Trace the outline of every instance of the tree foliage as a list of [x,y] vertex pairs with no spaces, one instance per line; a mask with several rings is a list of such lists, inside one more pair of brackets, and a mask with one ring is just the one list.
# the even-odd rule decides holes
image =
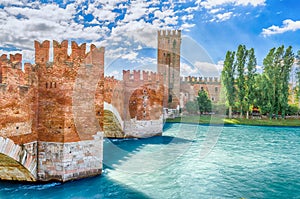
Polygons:
[[247,114],[247,120],[249,116],[249,110],[251,105],[254,105],[255,101],[255,85],[256,67],[257,63],[254,50],[252,47],[247,53],[247,71],[246,75],[245,92],[245,107]]
[[241,117],[242,117],[245,104],[246,87],[245,80],[245,66],[246,62],[247,52],[245,45],[239,45],[238,48],[236,55],[236,59],[235,63],[237,71],[237,88],[238,104],[239,108],[240,106],[240,111]]
[[235,101],[235,97],[234,76],[235,71],[234,62],[235,52],[227,51],[223,69],[221,77],[223,86],[225,89],[226,101],[229,107],[229,116],[231,119],[232,115],[231,110],[234,105]]
[[203,90],[200,90],[198,93],[198,95],[197,100],[200,113],[203,114],[203,112],[211,112],[212,105],[211,101],[208,96],[207,92]]
[[296,95],[299,102],[298,105],[299,109],[300,107],[300,49],[297,53],[297,62],[298,68],[296,70]]
[[291,69],[294,61],[294,56],[292,51],[292,47],[290,45],[285,51],[284,46],[279,46],[281,47],[271,49],[266,57],[263,61],[263,72],[258,82],[259,91],[258,95],[259,97],[258,104],[261,109],[264,113],[269,113],[270,119],[275,114],[277,119],[280,112],[284,119],[288,106],[289,82]]

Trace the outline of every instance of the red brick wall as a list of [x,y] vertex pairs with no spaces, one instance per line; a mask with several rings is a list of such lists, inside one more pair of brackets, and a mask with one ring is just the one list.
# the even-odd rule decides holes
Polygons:
[[8,59],[6,55],[2,55],[0,59],[0,80],[1,78],[0,87],[0,137],[7,137],[13,140],[17,144],[21,144],[31,142],[37,140],[36,123],[37,121],[35,116],[37,112],[32,110],[33,107],[36,107],[37,101],[36,91],[37,89],[36,81],[37,75],[33,66],[29,64],[24,64],[25,72],[22,71],[22,54],[18,54],[14,55],[10,55],[10,59]]

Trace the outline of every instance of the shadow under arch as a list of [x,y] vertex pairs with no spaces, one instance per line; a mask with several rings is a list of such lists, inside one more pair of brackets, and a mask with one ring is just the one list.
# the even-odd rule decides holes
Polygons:
[[3,180],[25,181],[32,181],[30,182],[36,181],[35,177],[31,174],[29,170],[26,168],[20,163],[14,159],[2,153],[0,153],[0,179]]
[[103,125],[104,135],[107,138],[124,138],[123,128],[114,112],[110,111],[112,110],[104,109]]
[[25,147],[22,147],[14,143],[11,139],[7,138],[0,137],[0,178],[1,180],[5,180],[26,181],[33,182],[37,180],[37,164],[36,157],[35,157],[26,150]]

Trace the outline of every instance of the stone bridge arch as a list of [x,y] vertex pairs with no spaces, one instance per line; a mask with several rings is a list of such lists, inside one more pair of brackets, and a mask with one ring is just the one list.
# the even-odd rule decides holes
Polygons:
[[25,147],[22,147],[14,143],[11,139],[7,138],[0,137],[0,179],[2,180],[6,180],[29,181],[36,181],[37,179],[37,164],[36,157],[35,157],[26,150]]
[[104,116],[103,121],[104,125],[103,125],[105,136],[105,137],[114,138],[123,138],[124,136],[124,121],[123,121],[121,116],[116,107],[113,106],[113,105],[106,102],[104,102]]

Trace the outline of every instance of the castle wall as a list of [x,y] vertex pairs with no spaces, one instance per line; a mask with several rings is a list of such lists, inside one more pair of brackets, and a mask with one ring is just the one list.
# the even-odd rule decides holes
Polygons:
[[162,133],[163,120],[162,116],[163,112],[163,99],[164,95],[163,76],[156,73],[143,71],[132,71],[134,72],[127,71],[123,71],[123,83],[125,92],[124,99],[124,131],[125,137],[148,137]]
[[19,53],[15,55],[10,55],[10,58],[8,60],[7,55],[2,55],[0,59],[1,82],[0,85],[0,137],[6,137],[12,139],[15,143],[20,144],[31,142],[37,140],[37,133],[34,128],[37,121],[35,115],[35,111],[32,110],[32,107],[35,107],[37,102],[36,90],[36,86],[35,82],[36,75],[34,67],[29,64],[25,64],[25,71],[22,70],[22,57]]
[[183,108],[186,103],[186,102],[195,100],[198,95],[199,90],[204,90],[207,92],[210,99],[213,103],[215,103],[219,102],[220,98],[221,84],[220,79],[216,77],[193,77],[190,76],[186,77],[182,77],[181,80],[181,107]]
[[[105,100],[107,109],[113,113],[118,120],[123,130],[123,137],[147,137],[160,134],[162,133],[162,126],[163,122],[162,118],[163,100],[164,93],[163,76],[153,72],[141,71],[135,71],[123,70],[123,80],[117,80],[112,77],[105,77]],[[117,110],[118,114],[115,113]]]
[[[53,41],[54,62],[49,62],[50,42],[46,41],[40,43],[35,40],[35,55],[36,65],[25,64],[22,69],[22,54],[10,55],[9,59],[6,55],[1,55],[0,60],[0,139],[10,140],[3,149],[5,153],[1,157],[8,163],[1,169],[13,175],[12,179],[19,180],[25,179],[30,180],[40,180],[44,181],[53,180],[65,181],[100,174],[102,169],[102,140],[103,122],[104,56],[104,48],[99,49],[92,45],[89,53],[85,53],[86,44],[79,46],[73,41],[71,55],[67,55],[68,41],[60,43]],[[19,173],[23,165],[31,174],[26,178]],[[26,158],[19,159],[14,157],[22,157],[26,154]],[[14,170],[19,172],[8,172]],[[6,175],[7,179],[11,177]]]
[[[70,56],[67,54],[68,42],[64,41],[61,43],[54,41],[53,46],[54,58],[52,63],[45,59],[38,62],[39,70],[39,100],[38,107],[39,119],[38,128],[39,136],[38,155],[39,159],[38,164],[38,179],[44,181],[52,180],[65,181],[100,174],[102,169],[102,124],[103,110],[104,48],[99,49],[92,45],[88,54],[82,54],[85,50],[85,45],[78,46],[76,43],[72,42],[72,52]],[[49,56],[42,54],[50,52],[44,48],[40,52],[38,48],[36,53],[45,58]],[[99,132],[98,138],[94,139],[97,132]]]

